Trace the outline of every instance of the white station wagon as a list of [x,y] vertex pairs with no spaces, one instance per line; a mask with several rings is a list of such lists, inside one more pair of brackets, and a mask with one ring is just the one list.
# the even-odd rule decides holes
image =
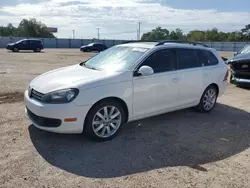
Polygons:
[[130,42],[112,47],[102,52],[82,63],[53,70],[43,74],[32,80],[27,91],[25,91],[26,112],[31,121],[37,128],[52,132],[63,133],[84,133],[92,138],[102,141],[108,140],[116,136],[123,124],[135,120],[168,112],[191,107],[195,107],[202,112],[210,112],[216,104],[217,97],[225,91],[227,84],[227,77],[228,73],[226,65],[215,50],[193,42],[182,43],[176,42],[162,41],[164,42]]

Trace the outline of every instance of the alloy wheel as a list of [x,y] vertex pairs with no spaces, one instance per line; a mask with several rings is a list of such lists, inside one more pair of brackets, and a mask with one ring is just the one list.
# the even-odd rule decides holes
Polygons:
[[203,101],[204,109],[207,111],[211,110],[214,106],[216,102],[217,92],[212,88],[210,89],[208,89],[204,96]]
[[120,126],[122,121],[122,116],[120,111],[117,107],[113,106],[106,106],[97,111],[97,112],[94,116],[92,123],[92,128],[94,132],[98,137],[102,138],[106,138],[110,137],[116,133]]

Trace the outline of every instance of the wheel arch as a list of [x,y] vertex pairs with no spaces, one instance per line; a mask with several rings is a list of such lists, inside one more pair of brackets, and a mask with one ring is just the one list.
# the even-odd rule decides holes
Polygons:
[[121,104],[124,110],[126,116],[125,118],[125,122],[127,122],[129,117],[129,112],[128,107],[125,101],[122,99],[118,97],[106,97],[102,99],[101,99],[92,105],[87,114],[84,121],[84,126],[83,131],[84,131],[86,123],[87,118],[90,112],[93,108],[95,106],[104,101],[115,101]]
[[219,95],[220,89],[219,91],[219,86],[215,83],[210,84],[209,87],[208,85],[206,89],[211,86],[214,86],[215,87],[217,91],[217,95]]

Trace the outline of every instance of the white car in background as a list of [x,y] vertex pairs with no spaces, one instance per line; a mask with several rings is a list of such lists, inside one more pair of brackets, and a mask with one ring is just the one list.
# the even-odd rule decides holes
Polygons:
[[222,94],[226,90],[228,72],[225,64],[221,58],[215,50],[195,43],[188,43],[168,42],[137,42],[127,43],[115,46],[104,51],[82,63],[50,71],[39,76],[30,82],[29,88],[25,93],[26,112],[31,121],[37,128],[52,132],[63,133],[85,133],[92,138],[102,141],[112,139],[119,131],[122,125],[127,122],[172,111],[191,107],[195,107],[202,112],[209,112],[214,108],[218,96]]

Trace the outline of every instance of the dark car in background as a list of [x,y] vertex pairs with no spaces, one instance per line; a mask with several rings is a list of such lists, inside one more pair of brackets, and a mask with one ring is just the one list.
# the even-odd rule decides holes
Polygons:
[[95,51],[99,52],[103,51],[107,49],[107,46],[105,44],[97,43],[90,43],[90,44],[83,46],[80,47],[80,51],[85,52],[91,52]]
[[234,85],[243,86],[250,86],[250,44],[248,45],[246,45],[243,49],[238,52],[236,52],[234,57],[226,61],[226,63],[230,66],[231,74],[230,82],[236,84]]
[[35,39],[24,39],[17,42],[13,43],[11,43],[7,44],[6,49],[10,50],[14,52],[19,52],[21,50],[33,50],[35,52],[41,52],[42,48],[43,50],[44,48],[42,41]]

